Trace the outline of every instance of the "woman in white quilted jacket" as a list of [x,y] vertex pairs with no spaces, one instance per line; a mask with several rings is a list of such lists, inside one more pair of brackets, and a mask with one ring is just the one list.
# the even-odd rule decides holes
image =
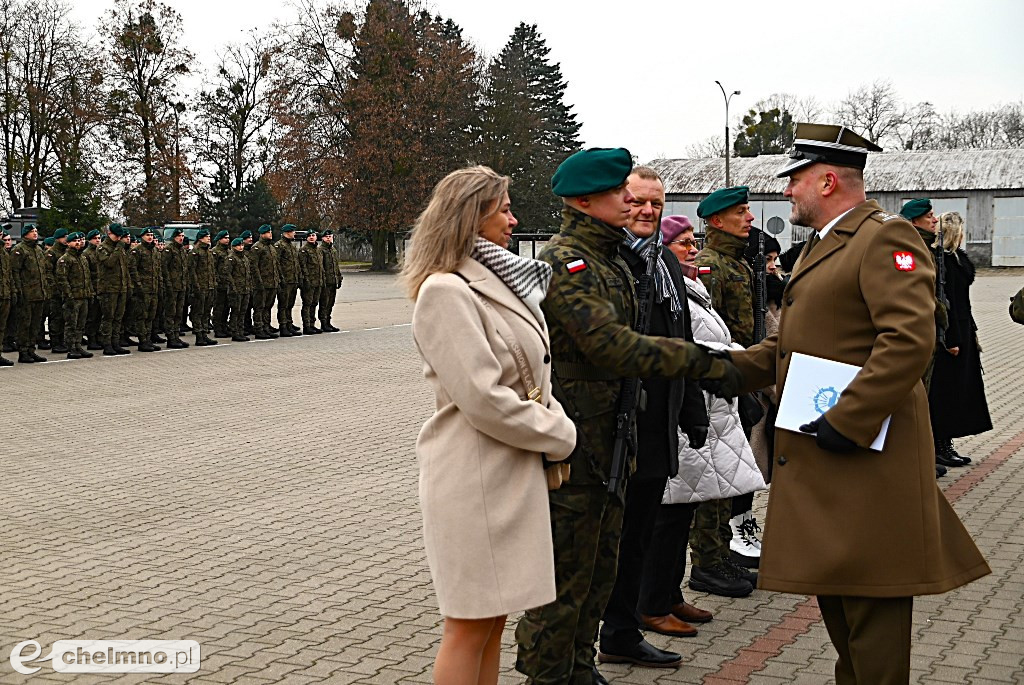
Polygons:
[[[658,543],[645,564],[640,605],[648,608],[682,601],[681,584],[685,573],[690,517],[697,503],[716,499],[729,498],[767,488],[741,425],[737,400],[729,402],[704,392],[710,420],[709,434],[704,446],[698,449],[690,448],[685,433],[680,432],[678,474],[667,482],[653,537]],[[696,270],[686,257],[677,253],[683,268],[694,341],[711,348],[722,349],[743,349],[737,344],[733,343],[727,326],[711,305],[711,298],[703,284],[696,277]],[[754,589],[750,583],[743,581],[746,589],[734,591],[731,596],[744,596]]]

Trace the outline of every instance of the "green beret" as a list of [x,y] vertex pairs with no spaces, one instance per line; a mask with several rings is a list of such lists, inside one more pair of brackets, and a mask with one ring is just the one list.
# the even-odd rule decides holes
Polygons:
[[320,237],[322,238],[328,235],[334,236],[332,229],[326,229],[320,233]]
[[84,239],[84,234],[80,232],[74,232],[67,235],[68,242],[72,242],[80,239]]
[[233,239],[230,243],[231,247],[235,247],[243,245],[244,241],[241,237],[238,237]]
[[54,245],[55,241],[56,240],[52,237],[48,237],[44,239],[44,245],[49,247],[50,246]]
[[243,239],[243,240],[250,239],[254,236],[250,230],[246,230],[241,233],[239,237]]
[[54,240],[58,240],[62,238],[66,238],[70,235],[68,229],[64,228],[57,229],[53,235]]
[[181,228],[174,228],[171,234],[171,238],[173,238],[179,235],[183,235],[185,231]]
[[107,229],[109,233],[111,233],[119,238],[124,236],[128,232],[118,223],[111,223]]
[[152,235],[156,236],[152,228],[147,227],[141,232],[139,237],[141,237],[147,235]]
[[698,217],[705,218],[709,217],[728,208],[736,205],[748,203],[748,186],[737,186],[734,187],[718,189],[710,194],[699,203],[696,212]]
[[926,214],[933,209],[930,199],[921,198],[923,199],[913,199],[904,204],[900,212],[903,217],[911,221]]
[[292,224],[286,224],[282,226],[281,231],[283,233],[296,231],[298,229]]
[[262,224],[257,231],[261,235],[272,232],[272,227],[268,224]]
[[196,240],[198,240],[208,236],[210,236],[210,231],[206,229],[200,229],[197,234],[196,236]]
[[86,240],[91,240],[91,239],[100,235],[100,231],[97,229],[91,229],[86,235]]
[[598,193],[618,187],[626,181],[632,169],[632,155],[624,148],[593,148],[579,151],[566,159],[559,165],[551,179],[551,187],[554,194],[560,197],[577,197]]
[[226,230],[220,230],[216,235],[213,242],[219,242],[221,239],[229,237],[229,232]]

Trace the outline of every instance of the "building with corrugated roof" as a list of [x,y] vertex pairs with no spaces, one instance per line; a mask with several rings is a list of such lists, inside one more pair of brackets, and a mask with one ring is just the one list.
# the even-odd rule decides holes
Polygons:
[[[975,150],[907,151],[870,154],[865,171],[865,184],[868,197],[877,200],[885,210],[896,213],[908,199],[923,197],[931,198],[935,212],[957,211],[964,217],[967,250],[978,266],[1024,266],[1024,149]],[[767,155],[750,158],[730,158],[730,172],[732,185],[749,185],[752,211],[758,218],[755,225],[762,226],[773,216],[784,220],[785,227],[779,237],[784,249],[795,242],[805,239],[810,229],[789,224],[790,204],[782,195],[787,180],[775,178],[775,173],[787,160],[786,155]],[[709,159],[659,159],[649,163],[663,178],[667,199],[665,215],[684,214],[696,223],[696,207],[703,196],[724,185],[725,161],[722,157]]]

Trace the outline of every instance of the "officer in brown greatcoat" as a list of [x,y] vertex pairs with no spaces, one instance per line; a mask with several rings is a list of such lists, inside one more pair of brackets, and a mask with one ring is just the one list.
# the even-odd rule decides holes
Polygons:
[[[784,194],[793,203],[791,222],[815,231],[796,264],[784,293],[779,333],[754,347],[731,353],[750,391],[776,382],[781,398],[794,351],[862,367],[831,409],[797,431],[776,431],[775,464],[763,539],[759,584],[761,589],[817,595],[824,622],[837,652],[836,685],[889,685],[909,682],[912,603],[914,595],[944,593],[989,573],[988,566],[935,481],[933,444],[926,393],[921,379],[935,343],[934,314],[935,272],[926,246],[907,221],[866,200],[862,172],[868,152],[881,149],[842,126],[798,124],[791,160],[777,175],[789,180]],[[888,416],[892,419],[882,451],[868,449]]]

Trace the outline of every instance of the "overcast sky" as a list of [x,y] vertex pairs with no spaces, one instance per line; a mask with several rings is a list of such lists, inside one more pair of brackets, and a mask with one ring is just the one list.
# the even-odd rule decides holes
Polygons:
[[[724,101],[715,79],[742,94],[731,99],[730,118],[772,93],[789,92],[801,97],[814,96],[823,104],[838,101],[862,84],[889,78],[905,102],[931,101],[940,111],[981,109],[1024,98],[1024,0],[934,0],[925,3],[902,0],[862,0],[857,3],[757,0],[714,0],[698,2],[678,0],[615,1],[519,0],[497,3],[474,0],[431,0],[432,8],[462,26],[465,35],[489,56],[500,50],[520,20],[537,24],[567,82],[567,98],[583,125],[581,133],[585,146],[626,146],[643,161],[658,157],[683,157],[688,145],[724,133]],[[250,28],[264,28],[293,13],[287,3],[227,0],[167,0],[183,15],[186,43],[204,65],[212,64],[218,46],[241,38]],[[108,0],[73,0],[75,17],[89,27],[113,4]]]

